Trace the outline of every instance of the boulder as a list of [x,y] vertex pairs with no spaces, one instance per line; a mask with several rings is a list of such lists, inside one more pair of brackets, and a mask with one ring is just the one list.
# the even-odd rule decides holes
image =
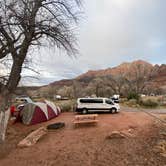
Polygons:
[[124,130],[120,132],[125,135],[127,137],[135,137],[134,132],[134,130],[132,129],[127,129],[129,130]]
[[160,141],[159,141],[155,147],[154,146],[153,151],[160,154],[161,156],[166,157],[166,140],[162,140]]
[[160,132],[160,136],[163,138],[166,138],[166,131],[162,131],[164,132]]
[[36,130],[32,132],[25,138],[21,141],[19,143],[17,146],[22,148],[23,147],[29,147],[35,144],[36,144],[37,140],[38,142],[40,138],[41,139],[45,134],[46,136],[47,130],[47,129],[43,127],[41,127]]
[[122,133],[118,131],[112,131],[108,136],[107,134],[106,139],[121,139],[126,138],[125,134]]

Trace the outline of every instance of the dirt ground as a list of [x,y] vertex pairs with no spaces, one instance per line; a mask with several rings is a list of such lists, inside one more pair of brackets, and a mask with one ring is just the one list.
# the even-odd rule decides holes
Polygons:
[[[58,117],[48,122],[32,126],[26,126],[19,123],[13,125],[9,125],[7,133],[7,139],[5,144],[0,146],[0,166],[64,166],[166,166],[166,159],[152,150],[158,139],[159,129],[159,125],[155,122],[153,118],[142,112],[122,112],[118,114],[99,114],[98,121],[99,119],[98,125],[82,125],[75,128],[72,122],[74,117],[74,113],[63,113]],[[57,122],[65,122],[66,127],[55,131],[50,131],[34,146],[27,148],[20,148],[16,147],[17,143],[24,138],[27,134],[41,126],[45,126]],[[107,139],[107,136],[114,130],[126,132],[130,131],[130,136],[123,139]]]

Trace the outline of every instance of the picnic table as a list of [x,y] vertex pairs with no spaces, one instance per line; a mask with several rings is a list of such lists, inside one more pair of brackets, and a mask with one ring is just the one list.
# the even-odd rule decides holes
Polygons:
[[97,120],[98,114],[89,114],[87,115],[76,115],[74,120],[74,124],[79,124],[88,123],[86,124],[91,123],[96,123],[99,121]]

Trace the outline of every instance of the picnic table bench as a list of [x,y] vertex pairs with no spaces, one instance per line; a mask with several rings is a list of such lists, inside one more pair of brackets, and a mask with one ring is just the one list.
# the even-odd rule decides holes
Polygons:
[[89,114],[87,115],[76,115],[74,120],[74,124],[91,123],[96,123],[99,121],[97,119],[98,115],[96,114]]

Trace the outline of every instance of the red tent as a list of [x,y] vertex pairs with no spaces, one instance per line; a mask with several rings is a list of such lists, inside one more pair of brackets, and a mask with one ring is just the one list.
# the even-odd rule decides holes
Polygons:
[[51,119],[57,117],[61,111],[60,112],[60,108],[55,106],[54,103],[53,103],[49,101],[45,101],[45,103],[38,102],[34,103],[29,103],[25,105],[21,112],[22,123],[23,122],[25,124],[35,124],[50,120]]

